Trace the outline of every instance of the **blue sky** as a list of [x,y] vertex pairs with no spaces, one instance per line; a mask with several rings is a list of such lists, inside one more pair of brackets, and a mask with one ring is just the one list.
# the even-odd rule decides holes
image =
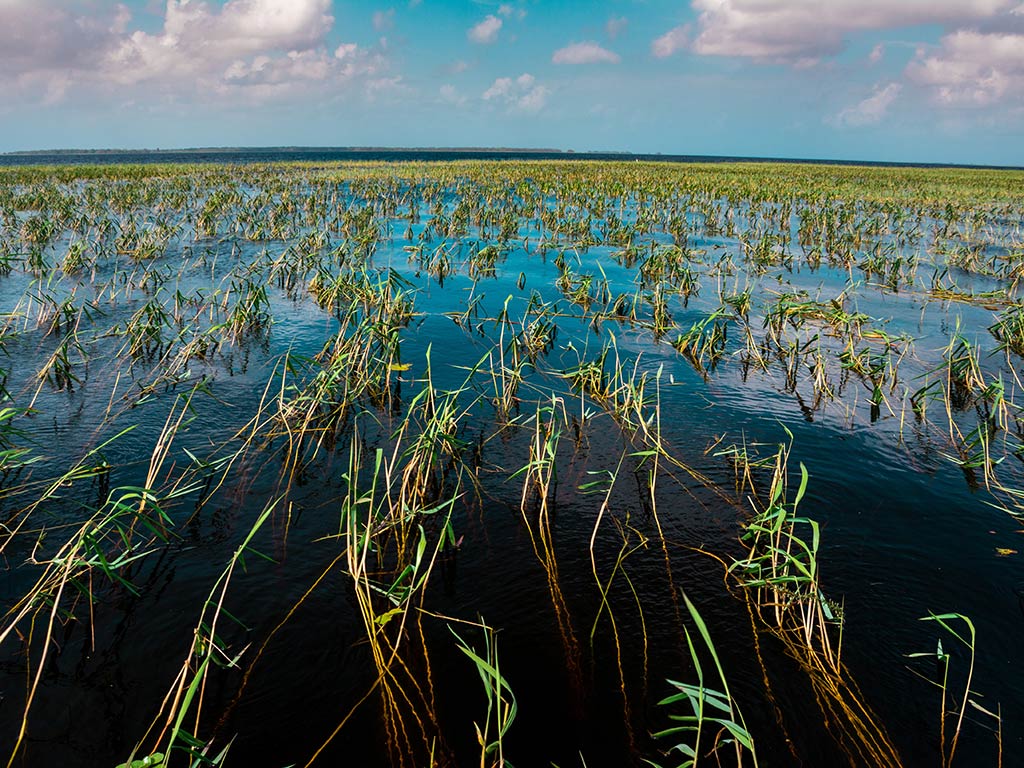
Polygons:
[[436,0],[368,3],[345,0],[0,0],[0,151],[53,148],[239,146],[501,146],[644,152],[1024,165],[1024,3],[1020,0],[607,0],[600,2],[443,2]]

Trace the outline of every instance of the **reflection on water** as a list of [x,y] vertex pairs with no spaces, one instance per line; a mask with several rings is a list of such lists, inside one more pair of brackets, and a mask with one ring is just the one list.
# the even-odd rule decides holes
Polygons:
[[[448,629],[482,650],[481,621],[495,630],[502,669],[519,706],[504,752],[514,764],[636,764],[659,749],[649,733],[665,726],[666,679],[693,678],[680,590],[699,606],[762,755],[799,755],[806,765],[833,763],[842,753],[824,730],[810,688],[782,646],[766,635],[752,655],[751,616],[726,587],[725,563],[741,555],[740,524],[754,512],[722,450],[738,445],[763,458],[792,437],[792,463],[806,463],[811,481],[800,511],[821,523],[821,584],[845,612],[842,658],[908,764],[938,764],[938,694],[907,655],[934,649],[941,632],[918,619],[932,612],[969,614],[977,628],[978,652],[972,687],[1003,712],[1002,743],[1006,755],[1021,746],[1022,680],[1016,657],[1022,614],[1019,522],[996,507],[978,471],[957,466],[957,445],[936,401],[921,411],[910,396],[934,380],[956,332],[978,347],[982,376],[1003,381],[1012,400],[1015,358],[997,354],[987,329],[1002,307],[939,299],[927,284],[931,266],[892,290],[875,273],[817,264],[795,241],[781,245],[790,258],[772,260],[748,241],[749,229],[702,233],[692,210],[685,274],[643,279],[647,258],[675,242],[666,226],[653,226],[639,246],[569,245],[544,217],[557,209],[566,221],[596,231],[600,216],[558,204],[549,190],[518,224],[492,264],[481,262],[482,222],[441,239],[429,227],[478,195],[460,187],[416,216],[404,180],[397,208],[374,217],[381,232],[363,266],[398,274],[415,311],[398,330],[400,356],[384,360],[387,391],[359,393],[360,414],[338,397],[305,444],[271,416],[282,404],[302,402],[353,296],[325,308],[312,300],[309,284],[352,268],[355,236],[334,232],[331,244],[297,257],[296,242],[319,222],[296,224],[287,237],[195,236],[195,217],[186,217],[158,255],[142,263],[114,253],[97,257],[92,271],[41,283],[40,273],[20,264],[0,281],[0,298],[13,319],[4,341],[9,402],[22,409],[18,439],[39,459],[7,485],[57,476],[80,457],[105,468],[52,494],[31,519],[52,540],[102,503],[111,488],[145,485],[169,414],[181,425],[159,478],[189,469],[197,480],[166,508],[170,530],[82,615],[58,623],[36,696],[20,763],[110,766],[127,755],[147,728],[188,653],[211,588],[262,510],[274,508],[233,575],[217,642],[241,655],[207,679],[200,730],[222,745],[234,738],[229,763],[300,764],[322,747],[323,764],[390,765],[388,711],[373,692],[383,689],[349,561],[339,559],[350,501],[374,486],[373,461],[406,461],[397,435],[415,407],[426,424],[444,405],[422,406],[425,391],[450,392],[463,411],[450,440],[465,469],[441,472],[447,453],[431,456],[432,499],[457,488],[450,536],[407,620],[400,674],[415,682],[390,706],[405,713],[411,752],[461,764],[478,751],[473,727],[487,715],[482,680]],[[189,333],[226,333],[228,308],[238,308],[243,276],[266,291],[266,322],[173,369],[173,352]],[[6,608],[31,588],[49,544],[23,532],[4,540]],[[647,378],[645,394],[632,417],[607,413],[600,398],[582,396],[572,385],[598,357],[601,381]],[[25,699],[25,654],[38,640],[8,638],[3,658],[3,742],[12,741]],[[721,349],[687,358],[675,338],[745,291],[750,308],[730,314]],[[543,454],[533,441],[538,402],[557,431],[546,498],[526,498],[521,472]],[[133,356],[129,328],[145,307],[179,313],[169,340]],[[390,581],[399,543],[374,550],[365,588],[391,606],[408,584]],[[995,744],[984,722],[963,732],[964,763],[991,764]],[[373,191],[331,182],[329,216],[374,204]],[[65,299],[90,309],[71,334],[36,319]],[[533,357],[513,360],[512,338],[540,316],[551,324]],[[42,376],[60,338],[72,339],[69,385]],[[636,436],[647,417],[678,464],[655,463]],[[287,198],[272,174],[245,182],[244,200]],[[626,224],[641,219],[648,204],[626,194],[616,214]],[[1006,485],[1020,487],[1021,462],[1009,449],[999,470]],[[998,277],[968,274],[958,287],[979,293],[1000,286]],[[273,266],[292,257],[308,260],[293,286]],[[659,332],[658,285],[684,285],[663,298],[669,327]],[[956,675],[963,676],[969,657],[946,637]],[[388,350],[380,330],[366,367],[378,366]],[[48,250],[56,261],[76,236],[64,232]],[[440,523],[423,518],[424,541],[443,539]],[[926,242],[911,249],[922,264],[939,259]],[[282,179],[305,195],[307,179],[281,171]],[[136,202],[134,216],[157,217],[155,203]],[[30,214],[17,208],[9,238]],[[324,391],[343,392],[343,369]],[[740,207],[752,229],[760,212]],[[995,235],[1012,240],[1018,220]],[[365,462],[354,470],[349,459],[358,448]]]

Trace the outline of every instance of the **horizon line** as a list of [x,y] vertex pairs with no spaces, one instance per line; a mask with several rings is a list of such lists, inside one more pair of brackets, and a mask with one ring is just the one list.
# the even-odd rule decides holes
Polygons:
[[131,148],[105,147],[84,148],[78,147],[11,150],[0,152],[0,158],[13,158],[110,155],[142,155],[264,153],[314,153],[319,152],[376,153],[497,154],[514,156],[545,155],[564,156],[568,159],[630,159],[681,163],[705,161],[715,163],[738,162],[757,162],[786,164],[845,165],[883,167],[1012,170],[1024,170],[1024,166],[936,161],[869,160],[831,157],[812,158],[652,152],[640,152],[627,150],[567,149],[553,147],[423,146],[381,146],[277,145],[233,146],[212,146]]

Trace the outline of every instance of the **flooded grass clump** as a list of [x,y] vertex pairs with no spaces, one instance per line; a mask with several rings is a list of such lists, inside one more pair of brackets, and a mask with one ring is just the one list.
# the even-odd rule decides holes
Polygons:
[[8,765],[316,765],[626,765],[771,764],[995,765],[1024,748],[1024,681],[1017,664],[1024,583],[1020,538],[1024,512],[1024,297],[1024,175],[1008,171],[774,165],[503,161],[499,162],[97,166],[0,169],[0,539],[5,587],[0,639],[0,731]]

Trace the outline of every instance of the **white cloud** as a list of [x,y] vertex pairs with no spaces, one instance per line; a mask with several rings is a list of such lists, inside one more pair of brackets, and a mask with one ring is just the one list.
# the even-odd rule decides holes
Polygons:
[[358,45],[354,43],[343,43],[337,47],[334,53],[334,57],[339,60],[343,60],[347,58],[351,59],[356,55],[359,49]]
[[181,84],[198,85],[205,90],[221,91],[232,86],[261,85],[285,85],[290,82],[327,79],[334,72],[337,62],[346,61],[340,73],[352,74],[357,50],[349,48],[347,57],[329,56],[322,45],[333,24],[329,0],[230,0],[221,7],[188,0],[168,0],[162,30],[152,34],[138,30],[124,38],[101,64],[102,76],[122,85],[153,84],[163,87],[174,87]]
[[309,51],[319,46],[333,25],[329,0],[231,0],[218,10],[203,2],[184,0],[168,0],[162,32],[152,34],[138,30],[123,39],[104,63],[112,70],[116,70],[118,82],[131,83],[155,78],[206,75],[219,70],[239,59]]
[[507,18],[513,16],[518,20],[522,20],[527,16],[527,11],[521,7],[517,7],[511,4],[505,3],[498,6],[498,14]]
[[333,25],[330,0],[230,0],[222,6],[211,6],[207,3],[188,0],[167,0],[163,34],[152,36],[138,31],[130,38],[140,49],[149,44],[188,49],[195,51],[210,43],[219,46],[218,55],[243,55],[275,50],[279,51],[306,50],[320,44]]
[[76,16],[57,2],[42,0],[0,0],[0,71],[5,79],[44,72],[68,74],[70,70],[90,67],[95,57],[101,55],[115,45],[130,19],[130,12],[120,4],[113,13],[99,11],[88,16]]
[[868,59],[871,64],[876,64],[882,60],[884,56],[884,44],[878,43],[873,48],[869,54]]
[[995,32],[985,33],[973,30],[960,30],[943,37],[937,50],[930,54],[924,49],[919,50],[916,57],[907,67],[906,73],[911,82],[928,88],[939,103],[947,105],[974,106],[987,106],[1001,101],[1024,100],[1024,34],[1002,33]]
[[517,110],[530,113],[535,113],[539,111],[546,105],[546,101],[549,94],[549,89],[541,84],[532,88],[515,101],[515,106]]
[[527,72],[516,78],[504,77],[497,78],[488,89],[483,92],[481,98],[486,101],[493,101],[504,104],[511,111],[518,111],[530,113],[536,113],[545,106],[550,92],[546,86],[537,83],[535,77]]
[[439,95],[442,102],[458,107],[464,106],[468,99],[462,94],[451,84],[444,84],[439,89]]
[[846,36],[853,32],[930,24],[951,26],[979,22],[1012,9],[1020,0],[842,0],[693,0],[693,8],[699,12],[699,32],[691,47],[697,54],[733,56],[772,60],[808,60],[836,54],[842,50]]
[[162,27],[154,31],[132,28],[131,13],[121,4],[106,13],[74,14],[62,0],[0,0],[0,69],[5,75],[0,91],[20,88],[22,94],[41,93],[54,102],[66,93],[114,89],[126,98],[132,98],[131,87],[145,88],[145,97],[176,94],[249,95],[259,99],[291,93],[289,86],[337,85],[359,77],[368,82],[387,66],[382,54],[349,44],[338,46],[332,55],[324,44],[334,24],[330,0],[228,0],[223,4],[194,0],[166,0]]
[[670,56],[677,51],[686,47],[689,42],[689,25],[681,25],[673,28],[661,36],[652,41],[651,46],[651,52],[654,57],[659,58],[665,58]]
[[257,56],[249,62],[239,60],[228,66],[224,73],[224,79],[230,83],[267,84],[277,84],[290,83],[296,80],[325,80],[331,72],[332,63],[331,58],[321,51],[296,52],[292,51],[284,57],[274,58],[267,56]]
[[394,25],[395,12],[394,8],[390,8],[384,12],[380,10],[373,12],[372,21],[374,29],[379,32],[388,31],[392,29]]
[[498,33],[502,27],[503,23],[502,19],[493,15],[488,15],[481,21],[468,30],[467,37],[473,42],[481,44],[488,44],[496,41]]
[[875,86],[873,93],[855,105],[842,110],[831,122],[837,125],[854,127],[878,124],[886,114],[889,108],[901,93],[903,85],[893,82],[883,86]]
[[582,64],[605,63],[620,63],[619,55],[602,47],[598,43],[591,41],[584,42],[572,43],[567,46],[555,51],[552,57],[552,62],[556,64]]
[[384,77],[372,78],[367,81],[365,87],[366,96],[373,101],[379,95],[383,93],[394,92],[404,90],[404,87],[401,76],[392,76],[390,77]]
[[626,29],[628,25],[628,19],[624,16],[619,17],[610,17],[605,24],[605,32],[607,37],[612,40],[617,39]]
[[482,97],[485,100],[491,100],[507,96],[511,89],[513,79],[506,77],[496,79],[492,85],[488,89],[483,92]]

